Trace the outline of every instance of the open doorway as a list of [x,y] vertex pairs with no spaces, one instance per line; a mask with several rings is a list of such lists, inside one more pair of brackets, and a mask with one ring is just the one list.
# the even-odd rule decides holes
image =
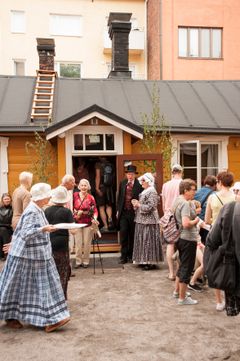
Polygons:
[[[76,181],[74,192],[79,192],[78,185],[80,180],[84,178],[88,180],[91,186],[91,193],[95,198],[98,209],[99,217],[98,215],[99,226],[102,236],[100,243],[107,246],[106,248],[111,245],[118,245],[118,241],[116,225],[116,202],[117,184],[116,161],[116,156],[101,156],[90,155],[86,156],[73,156],[72,163],[73,174]],[[109,198],[112,202],[108,202]]]

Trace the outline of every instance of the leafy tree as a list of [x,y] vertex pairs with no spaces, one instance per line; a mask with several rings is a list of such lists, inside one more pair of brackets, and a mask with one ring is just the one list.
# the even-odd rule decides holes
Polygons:
[[172,144],[172,139],[169,125],[168,125],[164,115],[161,114],[160,107],[160,96],[159,89],[155,83],[154,83],[151,96],[152,100],[152,110],[150,115],[146,114],[147,113],[142,114],[143,127],[144,133],[142,142],[141,146],[144,153],[151,153],[158,152],[162,154],[164,171],[164,181],[168,180],[170,176],[171,172],[171,160],[173,155],[175,151]]
[[30,170],[33,174],[36,182],[44,182],[48,183],[51,177],[55,176],[56,153],[50,142],[44,138],[37,132],[35,132],[35,142],[26,142],[25,147],[27,154],[31,156],[32,160]]

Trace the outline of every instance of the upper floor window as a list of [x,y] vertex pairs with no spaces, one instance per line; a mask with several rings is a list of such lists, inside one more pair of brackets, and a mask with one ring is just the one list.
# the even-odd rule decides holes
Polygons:
[[208,28],[186,27],[178,27],[179,51],[179,57],[204,58],[222,58],[222,28]]
[[72,36],[82,36],[82,16],[78,15],[70,15],[54,14],[50,14],[50,33],[51,35]]
[[57,62],[59,63],[55,63],[55,69],[60,77],[77,78],[81,78],[81,64],[79,63],[75,63]]
[[14,75],[20,76],[24,76],[25,74],[25,61],[23,60],[14,60]]
[[11,13],[11,32],[14,33],[25,33],[26,31],[26,24],[25,13],[24,11],[20,11],[12,10]]

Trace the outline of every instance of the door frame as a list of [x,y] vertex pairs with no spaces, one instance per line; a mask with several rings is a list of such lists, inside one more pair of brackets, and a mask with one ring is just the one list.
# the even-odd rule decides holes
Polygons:
[[117,190],[119,187],[119,185],[122,180],[125,176],[124,167],[124,162],[127,161],[142,161],[146,160],[151,161],[156,161],[156,183],[155,183],[158,194],[160,194],[162,189],[163,181],[163,164],[162,155],[158,153],[153,153],[149,154],[129,154],[117,155],[116,159],[117,175]]

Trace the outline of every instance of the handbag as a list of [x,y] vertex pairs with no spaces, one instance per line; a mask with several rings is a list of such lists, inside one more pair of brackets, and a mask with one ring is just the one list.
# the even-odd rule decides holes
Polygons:
[[208,246],[205,247],[203,260],[205,273],[207,277],[209,287],[217,289],[226,290],[234,290],[236,286],[236,266],[235,268],[236,261],[233,242],[232,237],[232,225],[231,223],[235,205],[235,203],[233,203],[230,210],[229,222],[227,222],[229,227],[226,242],[222,245],[220,245],[217,249],[213,249]]

